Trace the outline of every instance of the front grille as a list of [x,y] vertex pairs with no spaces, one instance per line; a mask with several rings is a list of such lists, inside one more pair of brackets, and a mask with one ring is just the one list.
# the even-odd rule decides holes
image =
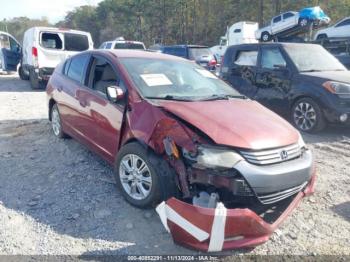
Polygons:
[[266,150],[254,151],[240,151],[241,155],[249,162],[253,164],[261,165],[265,165],[274,164],[294,159],[300,156],[302,152],[301,148],[298,144],[294,144],[292,145],[275,149]]
[[300,192],[307,184],[307,182],[304,182],[304,183],[300,185],[283,191],[272,193],[273,194],[259,195],[257,196],[261,203],[266,204],[271,204],[282,200],[295,194]]

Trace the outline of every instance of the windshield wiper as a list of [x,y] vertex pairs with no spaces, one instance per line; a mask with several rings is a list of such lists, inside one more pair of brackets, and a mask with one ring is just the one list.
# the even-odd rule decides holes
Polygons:
[[222,100],[229,100],[231,98],[246,99],[247,97],[243,95],[212,95],[212,96],[200,99],[200,101],[205,101]]
[[144,98],[149,99],[162,100],[166,100],[183,101],[192,101],[191,99],[184,97],[175,96],[171,95],[167,95],[162,97],[154,96],[147,96]]

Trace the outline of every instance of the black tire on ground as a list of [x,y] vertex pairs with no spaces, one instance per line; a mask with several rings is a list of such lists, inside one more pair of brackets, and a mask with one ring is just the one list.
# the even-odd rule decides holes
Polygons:
[[[55,136],[61,139],[69,137],[64,133],[62,126],[61,117],[57,104],[54,104],[51,109],[50,114],[51,123],[53,132]],[[59,122],[56,122],[57,121]]]
[[304,27],[305,27],[309,24],[309,20],[306,18],[300,18],[298,22],[299,26]]
[[29,80],[29,76],[25,74],[25,73],[22,66],[21,65],[18,69],[18,73],[21,80]]
[[[166,200],[173,196],[177,197],[180,194],[175,180],[176,175],[175,172],[164,159],[156,155],[152,150],[147,148],[136,142],[132,142],[123,146],[120,150],[115,161],[114,170],[117,187],[118,187],[126,201],[139,208],[150,208],[154,207],[163,200]],[[147,174],[151,179],[151,185],[148,196],[142,199],[136,199],[129,195],[125,188],[123,187],[120,176],[120,172],[123,158],[131,155],[135,155],[143,161],[145,162],[148,167],[149,171]],[[130,172],[127,176],[131,176]],[[128,180],[128,182],[134,183]]]
[[295,102],[292,108],[291,115],[292,122],[295,127],[301,131],[313,133],[320,131],[326,127],[326,122],[322,111],[320,107],[313,99],[309,98],[301,98]]
[[267,42],[271,40],[271,35],[267,32],[263,32],[261,36],[261,41],[263,42]]
[[44,81],[40,80],[39,79],[38,74],[32,69],[30,70],[29,71],[29,77],[30,85],[33,90],[40,89],[45,89],[46,85]]

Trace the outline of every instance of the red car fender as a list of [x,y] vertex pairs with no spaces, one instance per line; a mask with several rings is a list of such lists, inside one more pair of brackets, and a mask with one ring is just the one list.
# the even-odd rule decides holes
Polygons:
[[249,209],[226,209],[222,203],[218,203],[217,208],[205,208],[189,204],[174,198],[171,198],[166,201],[161,203],[156,209],[165,228],[172,236],[175,243],[190,248],[209,252],[246,247],[252,247],[266,242],[274,231],[299,204],[304,196],[311,194],[314,190],[315,176],[314,174],[307,187],[296,195],[292,201],[276,221],[272,225],[266,222],[254,212]]

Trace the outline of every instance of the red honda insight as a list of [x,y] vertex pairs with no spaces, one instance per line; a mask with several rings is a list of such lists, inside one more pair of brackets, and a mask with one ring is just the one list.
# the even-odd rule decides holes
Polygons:
[[[267,241],[272,232],[297,205],[304,196],[313,193],[315,174],[312,153],[306,146],[299,132],[286,121],[258,103],[245,97],[210,72],[193,62],[174,56],[143,51],[123,50],[97,50],[84,52],[74,56],[57,66],[47,85],[49,117],[54,135],[60,138],[72,137],[98,154],[114,167],[117,185],[122,194],[129,203],[140,208],[153,207],[164,201],[163,206],[162,221],[172,234],[175,241],[188,247],[209,251],[254,246]],[[226,210],[222,224],[215,221],[217,205]],[[220,232],[221,242],[210,243],[213,232]],[[196,236],[193,229],[202,230],[200,237]],[[221,225],[225,229],[217,231],[212,229]]]

